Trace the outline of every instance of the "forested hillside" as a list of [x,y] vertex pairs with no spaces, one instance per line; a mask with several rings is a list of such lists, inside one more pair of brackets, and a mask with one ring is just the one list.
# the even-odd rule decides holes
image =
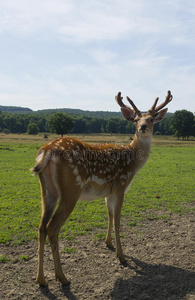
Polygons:
[[102,111],[92,111],[77,109],[64,108],[56,109],[46,109],[35,111],[31,110],[33,109],[28,108],[13,106],[1,106],[0,104],[0,111],[4,112],[13,113],[25,113],[40,114],[49,115],[53,114],[57,112],[61,112],[72,115],[83,116],[88,116],[98,118],[103,118],[107,119],[111,117],[122,117],[121,113],[120,112]]
[[[28,108],[9,106],[0,106],[0,132],[9,133],[23,133],[36,134],[39,132],[49,133],[50,132],[55,132],[62,135],[66,133],[109,133],[134,134],[134,124],[126,121],[120,112],[89,111],[85,111],[77,109],[53,109],[34,111]],[[166,117],[161,122],[154,125],[154,134],[163,135],[170,135],[174,134],[179,138],[181,135],[183,138],[195,135],[194,114],[185,110],[184,110],[174,113],[176,114],[167,113]]]
[[[64,108],[56,109],[46,109],[35,111],[31,110],[33,109],[28,108],[13,106],[1,106],[0,104],[0,111],[4,112],[13,113],[25,113],[40,114],[49,115],[53,114],[57,112],[61,112],[72,115],[81,116],[86,116],[96,118],[100,118],[107,119],[112,117],[117,118],[123,118],[123,117],[120,111],[119,112],[105,111],[92,111],[77,109]],[[172,113],[167,113],[167,117],[168,117],[174,114]]]
[[102,118],[107,119],[111,117],[121,118],[122,116],[123,115],[119,112],[103,111],[91,111],[78,109],[62,108],[60,109],[52,109],[40,110],[33,112],[36,113],[46,114],[45,113],[48,115],[58,112],[62,112],[70,115],[85,116],[97,118]]
[[29,108],[20,107],[16,106],[4,106],[0,105],[0,111],[4,112],[13,113],[29,113],[34,111]]

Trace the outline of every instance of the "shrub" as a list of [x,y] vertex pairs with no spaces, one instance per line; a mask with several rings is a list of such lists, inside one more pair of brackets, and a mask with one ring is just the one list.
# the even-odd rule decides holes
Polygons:
[[157,131],[153,134],[156,135],[161,135],[160,131]]
[[8,134],[10,134],[11,133],[9,129],[5,128],[4,130],[3,128],[3,133]]
[[28,134],[33,135],[34,135],[38,134],[39,130],[39,129],[36,123],[30,123],[28,126],[27,130]]

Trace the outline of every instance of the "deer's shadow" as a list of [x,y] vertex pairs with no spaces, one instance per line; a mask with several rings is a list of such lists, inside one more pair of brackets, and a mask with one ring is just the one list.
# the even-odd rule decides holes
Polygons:
[[187,271],[176,267],[160,264],[151,265],[139,260],[129,256],[129,262],[125,263],[124,266],[135,270],[136,275],[128,279],[118,278],[115,283],[114,288],[110,295],[112,300],[123,299],[156,299],[161,300],[176,299],[180,299],[184,297],[189,294],[195,295],[195,272]]

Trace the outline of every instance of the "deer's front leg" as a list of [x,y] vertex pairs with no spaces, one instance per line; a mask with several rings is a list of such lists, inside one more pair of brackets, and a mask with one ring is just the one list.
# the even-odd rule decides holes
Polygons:
[[121,210],[123,202],[123,196],[119,196],[115,198],[114,213],[114,226],[115,232],[116,250],[116,256],[121,262],[125,262],[126,260],[124,255],[122,249],[120,238],[120,224]]
[[108,227],[107,234],[105,242],[107,246],[107,247],[111,248],[112,246],[111,234],[113,221],[113,207],[112,198],[110,197],[106,197],[106,199],[105,199],[108,211]]

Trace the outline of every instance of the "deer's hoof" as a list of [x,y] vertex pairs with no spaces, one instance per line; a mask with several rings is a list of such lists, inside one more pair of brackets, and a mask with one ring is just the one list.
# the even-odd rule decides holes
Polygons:
[[48,286],[48,284],[43,276],[42,278],[38,277],[37,277],[36,282],[38,284],[41,286],[46,287]]

